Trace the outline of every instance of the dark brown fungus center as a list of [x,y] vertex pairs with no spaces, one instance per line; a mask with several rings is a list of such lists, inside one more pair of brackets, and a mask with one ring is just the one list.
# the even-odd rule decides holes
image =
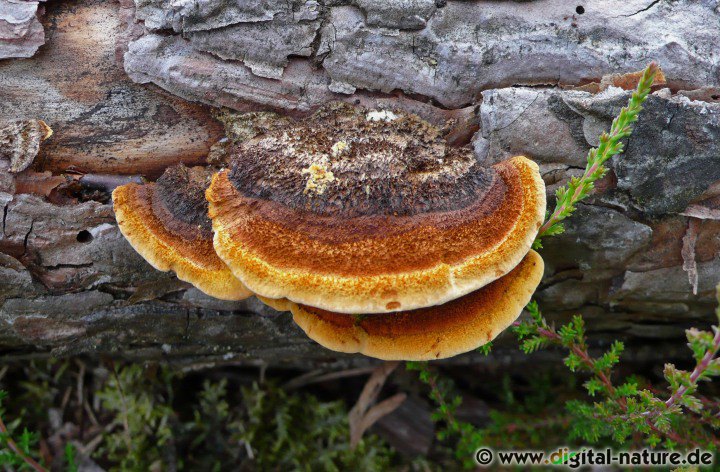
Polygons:
[[213,169],[198,167],[189,168],[181,164],[167,169],[155,184],[152,197],[153,210],[170,231],[183,235],[189,239],[207,239],[212,238],[212,226],[208,214],[208,204],[205,198],[205,191],[209,184]]
[[234,148],[229,178],[235,188],[245,197],[276,202],[291,209],[309,211],[317,215],[347,218],[376,215],[390,215],[407,216],[436,211],[448,211],[463,208],[485,197],[495,185],[503,186],[494,169],[480,167],[471,150],[447,147],[437,129],[414,116],[386,111],[371,111],[340,105],[334,105],[321,111],[308,120],[257,137]]

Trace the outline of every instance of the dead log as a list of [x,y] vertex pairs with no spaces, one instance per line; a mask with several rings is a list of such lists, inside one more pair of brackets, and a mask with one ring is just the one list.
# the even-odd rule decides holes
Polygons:
[[[540,162],[549,191],[583,168],[585,155],[628,97],[617,77],[601,82],[604,74],[633,72],[655,58],[664,68],[668,85],[652,94],[625,154],[615,161],[596,195],[569,221],[567,233],[546,243],[547,274],[537,298],[550,318],[581,312],[600,343],[619,337],[629,343],[635,360],[681,351],[683,329],[710,320],[715,285],[720,279],[720,226],[717,190],[720,180],[720,69],[712,60],[720,30],[720,14],[706,2],[585,2],[583,15],[567,2],[412,1],[386,2],[305,0],[248,3],[210,1],[202,8],[180,2],[132,1],[0,2],[0,121],[43,120],[55,131],[24,170],[0,158],[0,351],[8,356],[97,353],[188,362],[227,362],[288,364],[302,367],[367,364],[367,359],[328,352],[309,341],[287,316],[262,307],[255,301],[232,303],[214,300],[146,264],[119,234],[109,202],[111,188],[130,179],[153,179],[174,163],[204,164],[212,146],[226,134],[223,124],[214,118],[222,106],[238,111],[272,111],[299,118],[330,100],[409,110],[442,127],[454,145],[474,145],[478,158],[490,163],[520,152]],[[682,242],[690,217],[703,218],[695,236],[694,257],[698,294],[694,295],[683,267]],[[517,364],[523,358],[511,344],[501,342],[495,365]],[[472,353],[451,362],[487,364]]]

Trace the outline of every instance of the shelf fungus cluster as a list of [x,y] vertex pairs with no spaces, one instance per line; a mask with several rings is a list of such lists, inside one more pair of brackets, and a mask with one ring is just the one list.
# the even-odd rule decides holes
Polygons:
[[197,167],[189,168],[179,165],[170,168],[154,183],[136,184],[132,183],[116,188],[113,193],[114,210],[120,230],[136,251],[154,267],[162,271],[173,270],[179,279],[189,282],[208,295],[224,300],[242,300],[253,294],[236,278],[214,251],[212,227],[207,214],[208,204],[203,195],[213,173],[207,168]]
[[219,298],[238,299],[253,294],[274,309],[292,312],[295,322],[314,340],[332,350],[358,353],[382,359],[424,360],[448,357],[467,352],[493,339],[516,319],[540,282],[544,263],[530,247],[545,215],[545,189],[536,164],[520,156],[486,168],[479,166],[471,150],[446,146],[439,129],[412,115],[399,112],[373,111],[336,104],[321,109],[310,119],[264,133],[234,146],[228,168],[213,174],[205,169],[171,168],[154,184],[120,186],[113,194],[120,229],[139,253],[160,270],[174,270],[178,277]]

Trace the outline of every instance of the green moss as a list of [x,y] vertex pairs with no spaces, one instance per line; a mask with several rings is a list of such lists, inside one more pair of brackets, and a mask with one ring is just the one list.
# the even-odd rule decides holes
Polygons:
[[349,443],[348,409],[343,401],[322,401],[308,392],[287,392],[271,381],[264,383],[230,382],[226,379],[188,378],[182,373],[165,366],[126,363],[88,364],[79,360],[35,362],[24,367],[14,366],[1,385],[13,394],[6,402],[8,411],[0,410],[0,415],[8,421],[8,434],[0,434],[0,466],[7,465],[12,470],[29,470],[25,461],[9,447],[8,439],[13,438],[29,457],[40,460],[38,438],[51,436],[56,432],[48,423],[49,411],[60,412],[63,422],[71,424],[72,436],[64,437],[62,447],[50,451],[53,465],[62,462],[67,470],[72,470],[79,453],[71,440],[80,444],[97,443],[92,454],[92,459],[107,470],[137,471],[158,470],[387,470],[399,461],[395,454],[378,436],[366,435],[355,449]]

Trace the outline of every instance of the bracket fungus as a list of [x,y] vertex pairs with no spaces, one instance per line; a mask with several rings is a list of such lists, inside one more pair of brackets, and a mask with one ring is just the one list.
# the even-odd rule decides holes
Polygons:
[[112,194],[116,218],[121,232],[137,252],[155,268],[162,271],[173,270],[179,279],[189,282],[208,295],[225,300],[242,300],[252,295],[242,283],[234,277],[228,268],[216,254],[213,248],[211,223],[207,215],[207,204],[204,195],[212,173],[209,169],[200,167],[188,168],[181,164],[170,168],[154,183],[150,182],[142,184],[132,183],[117,187]]
[[519,156],[487,168],[481,167],[470,150],[447,146],[438,129],[414,116],[400,112],[379,114],[337,103],[320,110],[311,119],[257,136],[234,147],[229,168],[215,175],[206,194],[213,223],[215,250],[236,276],[254,293],[269,299],[282,299],[338,313],[359,314],[407,311],[445,303],[468,294],[509,273],[527,254],[545,214],[545,188],[535,163]]
[[481,167],[470,150],[448,146],[437,128],[411,114],[332,104],[322,108],[306,121],[269,128],[231,148],[229,167],[209,177],[211,171],[180,166],[169,169],[155,184],[118,186],[113,195],[118,222],[124,235],[141,255],[160,270],[174,270],[178,276],[217,298],[238,299],[254,294],[268,306],[292,313],[295,321],[313,340],[335,351],[356,352],[383,359],[425,360],[448,357],[472,350],[494,338],[517,318],[539,284],[543,270],[543,259],[530,248],[545,215],[545,188],[536,163],[519,156],[489,167]]
[[297,304],[286,299],[277,300],[260,297],[263,302],[279,311],[291,311],[294,320],[310,338],[327,348],[338,352],[357,353],[384,360],[430,360],[450,357],[470,351],[492,340],[515,320],[530,300],[542,276],[544,264],[542,258],[534,251],[530,250],[520,263],[505,276],[469,294],[441,305],[389,314],[348,315]]

